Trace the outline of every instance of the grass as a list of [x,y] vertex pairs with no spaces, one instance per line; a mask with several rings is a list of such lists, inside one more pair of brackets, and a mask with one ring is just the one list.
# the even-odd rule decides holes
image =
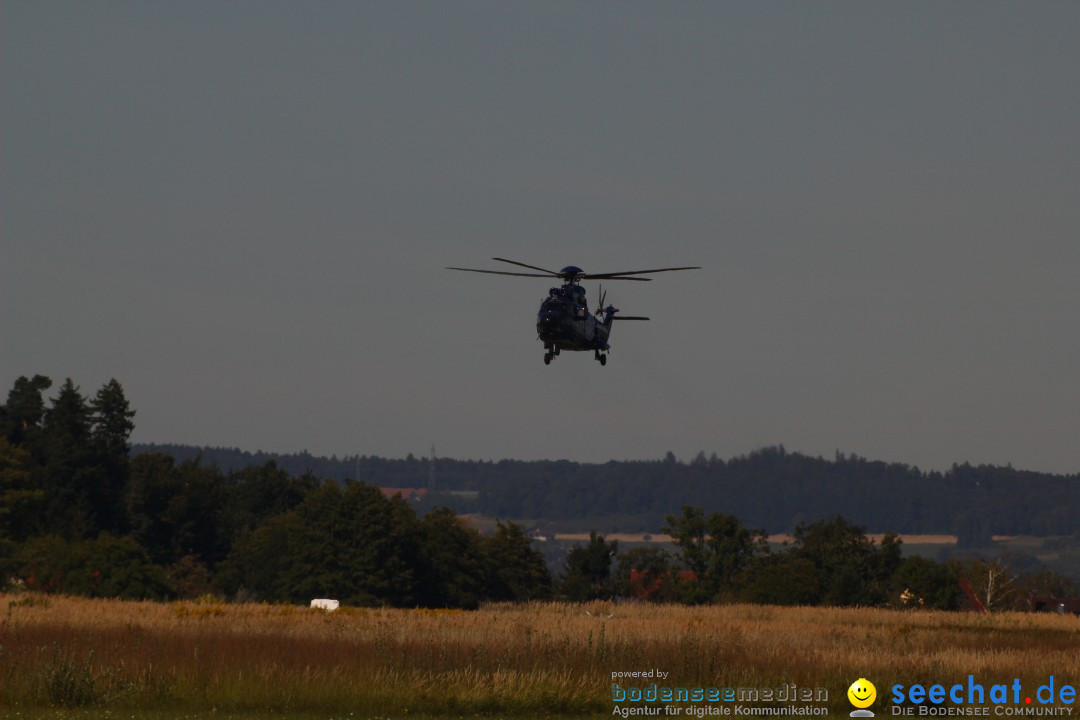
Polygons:
[[985,686],[1018,678],[1033,689],[1053,675],[1059,682],[1080,683],[1080,622],[1070,616],[1017,614],[983,615],[867,609],[785,608],[743,605],[704,607],[592,604],[494,605],[475,612],[346,608],[333,613],[285,605],[228,605],[216,602],[139,603],[23,594],[0,597],[0,718],[95,720],[106,718],[287,717],[293,718],[450,717],[551,717],[611,716],[611,672],[657,668],[669,673],[669,686],[772,687],[787,684],[828,688],[830,713],[849,712],[845,690],[859,676],[877,682],[880,698],[893,683],[952,684],[973,675]]

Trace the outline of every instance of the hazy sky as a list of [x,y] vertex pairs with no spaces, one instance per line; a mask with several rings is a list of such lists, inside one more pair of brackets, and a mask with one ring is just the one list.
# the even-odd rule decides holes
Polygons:
[[[459,458],[607,460],[742,454],[767,444],[831,457],[835,450],[938,469],[965,460],[1060,472],[1080,472],[1080,3],[1054,2],[50,2],[1,0],[0,5],[0,392],[22,374],[74,379],[88,396],[115,376],[137,411],[135,441],[400,457],[409,452]],[[609,283],[609,301],[654,321],[616,326],[606,368],[584,353],[566,353],[545,367],[533,323],[548,280],[451,273],[445,265],[496,268],[492,255],[557,269],[572,263],[593,272],[701,264],[701,271],[658,275],[652,283]]]

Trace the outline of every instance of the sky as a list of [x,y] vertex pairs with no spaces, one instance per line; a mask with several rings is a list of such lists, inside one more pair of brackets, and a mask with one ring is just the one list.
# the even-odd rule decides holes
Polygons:
[[[373,2],[76,2],[0,0],[0,387],[35,373],[73,381],[89,396],[116,377],[136,412],[133,440],[323,454],[503,459],[638,460],[740,455],[768,445],[831,458],[836,451],[936,470],[967,461],[1062,473],[1080,473],[1080,287],[1080,4],[1064,2]],[[608,282],[608,301],[651,322],[616,325],[605,368],[586,353],[565,353],[545,367],[535,314],[552,281],[452,272],[448,266],[500,269],[493,256],[554,269],[573,264],[595,273],[691,264],[702,270],[656,275],[653,283]]]

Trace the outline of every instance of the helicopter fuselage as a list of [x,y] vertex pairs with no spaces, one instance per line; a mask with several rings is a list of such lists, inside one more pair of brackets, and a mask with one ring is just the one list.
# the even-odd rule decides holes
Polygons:
[[575,283],[551,289],[539,308],[536,325],[537,332],[546,349],[556,353],[560,350],[583,351],[605,351],[609,350],[608,339],[614,313],[613,309],[607,312],[605,318],[598,318],[588,311],[584,289]]

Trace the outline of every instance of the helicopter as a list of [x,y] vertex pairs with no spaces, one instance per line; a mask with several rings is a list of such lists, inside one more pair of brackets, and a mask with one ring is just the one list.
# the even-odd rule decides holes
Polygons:
[[614,320],[650,320],[642,316],[617,316],[619,310],[611,305],[605,306],[606,293],[601,286],[599,290],[599,304],[594,316],[588,310],[585,289],[578,284],[583,280],[617,280],[648,281],[652,279],[637,276],[661,272],[700,269],[700,266],[675,267],[608,273],[587,273],[579,267],[570,265],[557,272],[513,260],[497,257],[493,260],[537,271],[532,273],[452,267],[446,269],[469,272],[526,277],[554,277],[564,281],[561,286],[551,288],[541,303],[536,322],[538,337],[545,345],[544,363],[548,366],[562,350],[577,351],[593,351],[595,359],[603,366],[607,364],[607,353],[611,350],[608,341]]

